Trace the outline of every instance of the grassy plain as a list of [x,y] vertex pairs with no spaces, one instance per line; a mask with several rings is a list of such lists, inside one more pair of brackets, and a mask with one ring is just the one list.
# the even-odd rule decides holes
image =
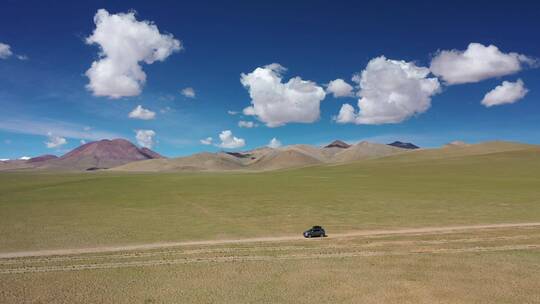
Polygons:
[[0,302],[7,303],[279,303],[536,303],[540,301],[538,274],[540,270],[540,227],[526,228],[477,230],[457,233],[362,237],[358,238],[332,239],[230,245],[192,246],[146,251],[137,251],[40,258],[0,260]]
[[72,174],[26,173],[0,173],[0,252],[172,241],[215,239],[298,234],[310,225],[319,224],[325,226],[330,234],[362,229],[412,227],[513,222],[532,222],[540,220],[540,153],[538,149],[520,151],[427,160],[412,160],[399,156],[344,165],[315,167],[275,172],[253,173],[185,173],[135,174],[103,173]]
[[429,151],[424,155],[402,155],[344,165],[325,166],[261,173],[122,174],[109,172],[84,174],[38,173],[0,173],[0,252],[179,241],[297,235],[310,225],[321,224],[328,230],[329,238],[318,240],[296,240],[259,243],[186,246],[149,250],[59,256],[0,259],[0,303],[403,303],[540,303],[538,275],[540,271],[540,227],[483,229],[467,231],[332,238],[332,234],[360,230],[414,227],[540,222],[540,150],[536,148],[498,153],[438,157]]

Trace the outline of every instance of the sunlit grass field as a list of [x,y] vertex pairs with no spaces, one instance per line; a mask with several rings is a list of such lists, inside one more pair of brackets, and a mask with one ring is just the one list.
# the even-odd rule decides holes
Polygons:
[[364,229],[540,221],[540,155],[537,149],[437,159],[397,156],[345,165],[325,166],[261,173],[196,173],[124,174],[104,172],[88,173],[0,173],[0,252],[171,241],[218,239],[299,234],[311,225],[324,225],[329,234]]
[[438,233],[343,237],[332,238],[332,234],[361,230],[511,223],[540,222],[540,154],[538,149],[474,155],[406,154],[350,164],[256,173],[191,173],[123,174],[108,172],[80,173],[0,173],[0,253],[30,250],[116,246],[174,241],[236,239],[255,237],[298,235],[310,225],[324,225],[330,237],[323,239],[183,246],[159,249],[0,259],[0,302],[5,303],[487,303],[539,303],[540,227],[504,228]]
[[[229,245],[194,246],[147,251],[4,260],[0,260],[0,302],[5,303],[415,303],[506,303],[538,303],[540,299],[538,277],[540,270],[540,228],[498,229],[458,233],[394,236],[382,236],[341,239],[333,239]],[[11,269],[22,269],[24,273],[4,273]]]

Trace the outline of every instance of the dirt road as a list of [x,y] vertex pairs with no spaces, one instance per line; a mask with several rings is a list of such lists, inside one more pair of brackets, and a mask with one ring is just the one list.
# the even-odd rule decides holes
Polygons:
[[[268,237],[236,239],[194,241],[178,242],[169,242],[115,246],[83,248],[25,251],[0,253],[0,259],[6,259],[32,257],[42,257],[99,253],[105,253],[126,251],[141,250],[163,249],[173,247],[192,246],[215,245],[273,242],[298,241],[304,238],[300,235],[294,236]],[[330,234],[331,239],[368,236],[395,235],[411,235],[434,234],[467,231],[508,228],[515,228],[536,227],[540,226],[540,222],[532,222],[530,223],[512,223],[498,224],[470,225],[439,227],[427,227],[386,230],[371,230],[359,231],[337,234]]]

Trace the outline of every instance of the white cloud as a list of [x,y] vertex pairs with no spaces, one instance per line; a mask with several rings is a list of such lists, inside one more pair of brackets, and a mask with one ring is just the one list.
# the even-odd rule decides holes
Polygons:
[[432,60],[430,68],[434,75],[441,77],[448,85],[457,84],[478,82],[485,79],[507,75],[515,73],[521,70],[523,64],[527,64],[531,65],[535,63],[535,60],[524,55],[512,52],[508,53],[503,53],[494,45],[485,46],[479,43],[470,43],[465,51],[455,50],[447,50],[439,51]]
[[3,43],[0,42],[0,59],[6,59],[14,55],[17,59],[24,61],[24,60],[28,60],[28,56],[19,54],[14,54],[11,50],[11,46],[7,44]]
[[354,81],[359,83],[360,90],[357,94],[361,97],[358,101],[359,112],[357,113],[352,105],[348,104],[343,105],[338,115],[335,119],[339,123],[373,124],[398,123],[403,121],[416,114],[425,112],[431,105],[431,96],[439,92],[441,86],[436,78],[426,78],[429,74],[429,69],[417,66],[412,62],[385,59],[384,55],[371,60],[361,75],[353,78]]
[[0,162],[5,162],[10,160],[11,159],[3,158],[1,160],[0,158]]
[[227,113],[230,115],[236,115],[240,112],[236,111],[228,110]]
[[256,115],[256,112],[253,106],[249,106],[245,108],[244,108],[242,112],[243,114],[248,116],[252,116]]
[[208,137],[204,139],[199,140],[201,141],[199,142],[204,145],[211,145],[213,143],[213,139],[212,137]]
[[27,160],[31,159],[31,157],[27,156],[23,156],[18,159],[20,160]]
[[334,80],[329,82],[327,86],[326,92],[330,94],[331,92],[335,98],[342,97],[348,97],[353,96],[353,87],[342,79],[336,79]]
[[48,134],[48,139],[45,143],[48,149],[49,148],[56,148],[61,146],[67,144],[67,140],[64,137],[58,136],[53,135],[50,131]]
[[0,59],[6,59],[13,55],[10,45],[6,44],[0,42]]
[[487,107],[504,104],[509,104],[514,103],[521,99],[528,93],[528,89],[526,89],[522,80],[519,79],[515,82],[503,81],[503,83],[492,90],[485,95],[481,103]]
[[336,118],[335,117],[336,122],[341,123],[356,123],[358,114],[356,113],[354,108],[352,105],[348,104],[343,104]]
[[229,130],[223,130],[219,135],[219,137],[221,141],[217,146],[223,148],[233,149],[238,148],[245,146],[245,140],[241,138],[234,137],[231,131]]
[[303,80],[299,77],[291,78],[287,83],[282,83],[282,73],[287,69],[276,63],[257,68],[252,72],[247,74],[241,73],[241,82],[243,86],[249,90],[252,106],[247,107],[242,111],[246,115],[253,115],[263,122],[269,127],[279,127],[291,122],[304,123],[310,123],[318,120],[320,113],[320,103],[325,97],[325,93],[324,89],[313,82]]
[[238,122],[238,126],[242,128],[253,128],[258,126],[259,125],[251,121],[245,121],[241,120]]
[[275,138],[272,138],[267,146],[271,148],[278,148],[282,146],[282,144],[278,139],[274,137]]
[[182,89],[181,92],[182,95],[189,98],[194,98],[196,97],[196,93],[194,89],[190,87],[189,87]]
[[157,134],[152,130],[135,130],[136,134],[135,138],[136,138],[138,144],[143,147],[150,148],[150,149],[154,146],[155,142],[154,141],[154,136]]
[[146,75],[139,63],[151,64],[157,61],[163,61],[174,52],[181,49],[180,41],[176,40],[171,34],[161,34],[155,24],[149,21],[136,21],[135,12],[111,14],[105,9],[99,9],[94,17],[95,29],[91,36],[87,37],[86,43],[99,45],[101,50],[99,60],[93,62],[86,74],[90,81],[87,87],[95,96],[107,96],[111,98],[116,98],[139,95],[146,80]]
[[128,116],[129,118],[145,120],[151,120],[155,118],[156,114],[156,113],[150,110],[144,108],[140,105],[137,106],[137,107],[130,112]]

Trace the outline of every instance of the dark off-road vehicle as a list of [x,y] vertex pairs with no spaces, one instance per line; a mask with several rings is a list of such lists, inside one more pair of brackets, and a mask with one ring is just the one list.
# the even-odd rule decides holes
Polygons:
[[325,237],[327,236],[325,230],[320,226],[313,226],[311,229],[307,230],[303,233],[303,235],[305,238],[318,237]]

